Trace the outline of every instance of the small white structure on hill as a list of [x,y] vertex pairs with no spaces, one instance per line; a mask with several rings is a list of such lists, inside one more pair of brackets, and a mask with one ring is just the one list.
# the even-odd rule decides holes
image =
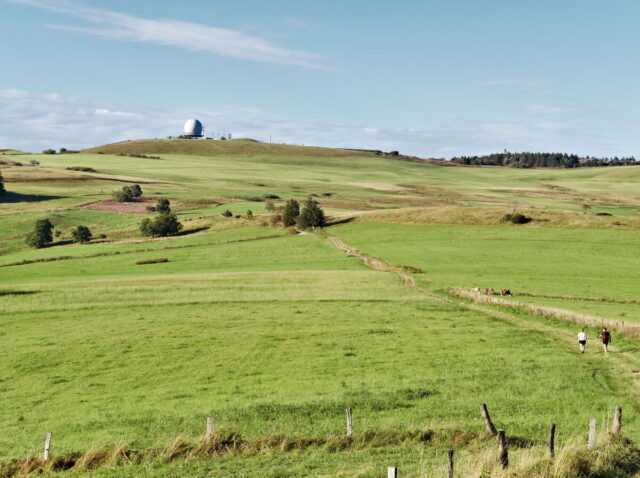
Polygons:
[[185,123],[183,130],[183,137],[190,138],[204,138],[204,128],[201,122],[197,119],[188,119]]

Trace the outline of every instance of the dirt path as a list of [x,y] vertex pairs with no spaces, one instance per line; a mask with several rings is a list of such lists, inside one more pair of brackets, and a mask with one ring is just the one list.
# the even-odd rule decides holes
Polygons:
[[[347,244],[335,236],[328,236],[329,241],[338,248],[344,251],[347,255],[360,258],[366,266],[377,271],[395,273],[405,286],[417,289],[437,301],[447,304],[455,304],[507,322],[518,327],[537,331],[543,333],[547,338],[564,345],[568,348],[577,349],[577,334],[571,334],[564,330],[544,324],[532,316],[532,320],[526,320],[513,313],[495,309],[499,304],[492,306],[486,306],[476,303],[472,297],[463,297],[469,301],[457,301],[446,296],[437,294],[417,285],[413,277],[406,272],[406,266],[395,265],[374,256],[370,256]],[[607,356],[598,357],[597,360],[604,359],[608,360],[616,366],[625,382],[629,383],[634,392],[640,392],[640,375],[636,372],[640,370],[640,359],[630,352],[620,349],[616,346]],[[595,339],[591,341],[590,347],[601,347],[600,342]],[[596,358],[587,356],[587,360],[596,360]]]

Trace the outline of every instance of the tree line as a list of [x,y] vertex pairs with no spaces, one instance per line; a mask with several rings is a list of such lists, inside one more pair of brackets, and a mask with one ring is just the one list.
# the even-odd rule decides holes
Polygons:
[[468,165],[503,166],[518,168],[567,168],[590,167],[599,167],[633,165],[640,165],[640,163],[633,156],[625,157],[600,158],[588,156],[582,157],[575,154],[559,153],[523,152],[511,152],[505,151],[502,153],[495,153],[487,155],[475,156],[461,156],[452,158],[451,162],[459,164]]

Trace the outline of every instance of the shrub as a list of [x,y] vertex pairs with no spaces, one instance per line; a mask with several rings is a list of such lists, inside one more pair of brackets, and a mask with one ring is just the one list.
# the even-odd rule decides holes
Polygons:
[[135,185],[127,186],[123,187],[123,191],[128,192],[131,196],[132,197],[136,198],[141,197],[143,193],[142,188],[137,184],[133,184]]
[[250,210],[248,210],[246,214],[247,218],[251,218],[250,219],[254,217],[253,214],[254,213]]
[[160,213],[171,213],[170,202],[168,199],[164,198],[159,198],[156,203],[155,210],[156,211]]
[[73,167],[67,167],[66,169],[68,170],[86,172],[99,172],[93,168],[89,167],[83,167],[75,166]]
[[92,240],[92,234],[89,228],[83,225],[79,225],[79,226],[75,228],[72,232],[72,237],[74,242],[79,243],[86,243]]
[[36,159],[31,159],[29,162],[30,165],[34,166],[38,166],[40,165],[39,161],[35,160]]
[[156,207],[154,206],[146,206],[147,207],[145,209],[149,212],[154,212],[156,211]]
[[129,186],[125,186],[119,191],[114,192],[113,195],[114,199],[118,202],[129,202],[136,198],[141,197],[143,192],[141,187],[137,184]]
[[599,216],[612,216],[612,214],[607,212],[597,212],[596,215]]
[[299,203],[294,199],[290,199],[286,204],[282,216],[282,220],[285,227],[289,227],[295,225],[297,219],[300,213]]
[[119,190],[120,191],[115,191],[113,194],[113,199],[117,202],[126,202],[131,200],[131,197],[123,191]]
[[326,224],[326,220],[324,212],[317,201],[310,197],[305,202],[304,206],[302,211],[297,219],[297,225],[302,229],[312,229],[314,230],[319,227],[324,227]]
[[149,264],[164,263],[169,262],[169,258],[159,258],[157,259],[140,260],[136,262],[136,265],[144,265]]
[[229,210],[228,209],[221,214],[223,217],[230,218],[233,216],[233,213]]
[[98,235],[95,237],[98,239],[106,239],[107,237],[107,235],[103,233]]
[[54,226],[49,219],[42,219],[36,221],[34,226],[34,230],[29,234],[26,240],[27,245],[37,248],[42,248],[49,244],[53,241],[52,231]]
[[50,149],[46,149],[41,152],[44,154],[56,154],[56,151],[54,149],[48,148]]
[[140,225],[140,231],[144,236],[151,237],[164,237],[178,234],[183,227],[174,213],[166,213],[158,215],[155,219],[145,218]]
[[6,190],[4,185],[4,181],[1,172],[0,173],[0,196],[4,195],[6,194]]
[[63,147],[64,148],[60,148],[59,151],[60,154],[63,154],[67,152],[67,149]]
[[519,213],[513,213],[509,214],[503,215],[502,222],[510,222],[514,224],[524,224],[528,223],[532,221],[532,218],[531,218]]
[[263,196],[264,199],[280,199],[280,197],[276,195],[272,194],[268,194]]

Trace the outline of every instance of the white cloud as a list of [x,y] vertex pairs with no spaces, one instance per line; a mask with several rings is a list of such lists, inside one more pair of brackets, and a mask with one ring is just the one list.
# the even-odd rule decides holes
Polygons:
[[194,117],[199,118],[206,126],[208,134],[232,133],[235,138],[246,137],[275,142],[321,146],[391,150],[423,157],[448,157],[465,154],[470,155],[500,151],[506,148],[512,151],[558,151],[598,155],[625,155],[634,153],[602,138],[599,132],[565,123],[536,117],[535,121],[501,122],[483,122],[453,121],[424,129],[406,128],[385,128],[374,125],[343,125],[298,120],[251,108],[231,108],[216,110],[145,108],[94,102],[78,98],[10,89],[0,91],[0,148],[10,147],[30,151],[64,147],[78,149],[112,142],[144,138],[161,138],[180,134],[185,120]]
[[65,0],[4,0],[10,2],[63,14],[83,19],[94,24],[85,26],[49,25],[51,28],[88,34],[116,40],[151,43],[245,60],[295,66],[316,69],[328,69],[322,62],[322,57],[309,52],[281,47],[273,44],[261,38],[235,30],[214,27],[202,24],[168,19],[151,19],[85,6]]

